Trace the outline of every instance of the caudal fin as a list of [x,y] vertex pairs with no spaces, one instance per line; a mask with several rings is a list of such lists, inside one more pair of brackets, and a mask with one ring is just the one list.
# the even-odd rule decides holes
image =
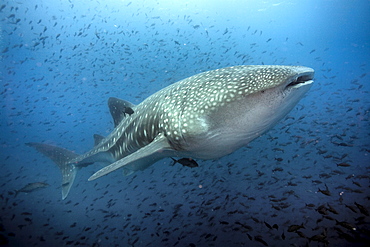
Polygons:
[[26,143],[26,145],[34,148],[38,151],[46,156],[56,163],[60,169],[62,174],[62,199],[64,200],[67,196],[75,179],[78,167],[71,163],[67,162],[74,159],[79,155],[73,152],[66,149],[51,145],[47,144],[30,142],[31,143]]

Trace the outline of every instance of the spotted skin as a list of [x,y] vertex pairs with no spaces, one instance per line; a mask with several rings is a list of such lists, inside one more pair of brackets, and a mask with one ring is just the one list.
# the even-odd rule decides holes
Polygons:
[[184,145],[187,136],[199,134],[199,132],[207,131],[207,127],[202,125],[201,119],[203,115],[209,115],[217,108],[221,107],[230,102],[239,100],[247,95],[262,91],[279,85],[285,82],[287,78],[294,76],[295,72],[288,66],[236,66],[232,67],[219,69],[198,74],[185,79],[169,86],[157,92],[138,105],[133,115],[124,119],[110,135],[94,149],[75,160],[82,160],[99,152],[108,151],[113,152],[115,161],[120,159],[148,144],[162,131],[175,150],[180,150]]
[[[236,66],[209,71],[192,76],[171,85],[150,96],[140,104],[136,106],[126,101],[111,98],[109,106],[114,119],[115,128],[110,135],[98,142],[96,146],[85,154],[66,160],[64,165],[74,164],[76,166],[98,161],[103,161],[109,164],[88,179],[93,180],[122,167],[127,174],[144,169],[160,159],[173,156],[200,159],[214,159],[228,154],[245,145],[269,129],[290,111],[309,89],[311,85],[314,72],[311,68],[299,66],[274,66]],[[125,107],[132,109],[131,114],[121,114],[119,110]]]

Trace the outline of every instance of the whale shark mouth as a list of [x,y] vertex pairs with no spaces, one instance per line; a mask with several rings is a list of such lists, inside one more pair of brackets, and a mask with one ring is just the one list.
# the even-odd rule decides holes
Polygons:
[[285,89],[289,88],[290,87],[297,87],[302,86],[307,84],[311,84],[313,81],[314,73],[312,72],[308,72],[304,73],[295,78],[294,80],[287,85],[286,85]]

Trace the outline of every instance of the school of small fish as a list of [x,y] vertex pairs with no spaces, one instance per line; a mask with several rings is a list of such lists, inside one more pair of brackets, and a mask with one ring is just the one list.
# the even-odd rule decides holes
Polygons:
[[[122,1],[116,5],[102,1],[91,2],[88,6],[82,1],[62,1],[55,3],[32,1],[7,1],[0,2],[1,36],[0,56],[3,63],[1,74],[1,134],[0,246],[247,246],[366,246],[370,241],[370,121],[369,64],[364,60],[348,73],[336,67],[329,57],[341,52],[334,47],[308,44],[292,34],[286,37],[268,35],[268,31],[244,24],[238,27],[230,20],[219,21],[212,13],[203,12],[201,8],[189,10],[187,5],[176,14],[158,6],[150,5],[146,2]],[[50,161],[27,148],[24,143],[39,139],[49,144],[53,140],[66,147],[81,147],[75,153],[84,153],[84,147],[94,146],[90,133],[108,134],[113,128],[106,106],[106,98],[111,97],[124,98],[137,104],[157,90],[186,77],[204,71],[236,64],[269,64],[308,65],[315,68],[317,84],[296,108],[273,129],[247,146],[228,156],[212,161],[185,159],[164,159],[146,170],[127,177],[118,172],[92,182],[86,182],[98,167],[87,167],[89,173],[80,177],[73,191],[64,202],[60,197],[60,174]],[[289,58],[286,52],[302,55]],[[123,114],[133,114],[129,106]],[[351,64],[345,57],[343,64]]]

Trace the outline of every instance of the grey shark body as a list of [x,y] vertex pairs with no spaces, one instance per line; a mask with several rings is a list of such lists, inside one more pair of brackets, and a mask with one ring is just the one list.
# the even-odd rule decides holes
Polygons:
[[215,159],[231,153],[258,137],[272,127],[291,110],[311,87],[314,73],[313,69],[300,66],[237,66],[219,69],[198,74],[175,83],[155,93],[136,106],[126,101],[115,98],[109,98],[108,103],[115,127],[111,134],[105,138],[94,134],[95,146],[85,154],[79,155],[62,148],[40,143],[27,143],[53,160],[60,168],[63,176],[62,189],[62,199],[66,198],[72,185],[78,169],[96,162],[103,162],[108,165],[98,171],[90,177],[89,181],[100,177],[120,168],[124,169],[124,174],[128,175],[139,170],[143,170],[157,161],[166,157],[184,157],[194,159]]

